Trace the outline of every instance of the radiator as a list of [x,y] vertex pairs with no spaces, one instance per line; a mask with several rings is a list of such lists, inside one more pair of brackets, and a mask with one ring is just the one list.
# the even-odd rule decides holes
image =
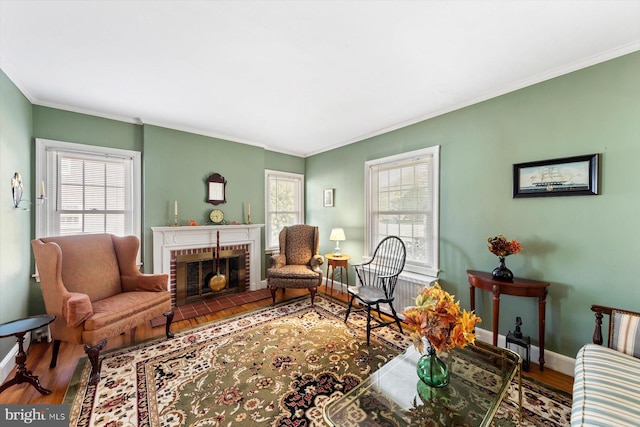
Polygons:
[[[398,315],[401,319],[404,319],[402,312],[406,307],[415,306],[415,299],[420,289],[430,282],[421,281],[411,278],[403,278],[401,274],[396,285],[393,305]],[[391,311],[387,304],[381,305],[381,311],[391,314]]]

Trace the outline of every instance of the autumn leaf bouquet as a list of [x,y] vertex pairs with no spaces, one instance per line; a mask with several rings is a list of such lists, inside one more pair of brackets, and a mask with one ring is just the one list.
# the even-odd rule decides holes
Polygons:
[[447,351],[457,347],[463,348],[468,344],[474,344],[476,336],[474,332],[475,324],[482,320],[473,313],[466,310],[461,310],[458,302],[436,282],[432,286],[421,289],[415,300],[416,305],[405,309],[403,313],[405,317],[405,322],[414,328],[411,337],[415,347],[422,354],[424,349],[422,337],[426,338],[437,352]]
[[522,249],[522,245],[516,240],[508,241],[506,237],[500,234],[494,237],[490,237],[487,239],[488,245],[488,250],[500,258],[503,258],[509,255],[515,254],[519,253]]

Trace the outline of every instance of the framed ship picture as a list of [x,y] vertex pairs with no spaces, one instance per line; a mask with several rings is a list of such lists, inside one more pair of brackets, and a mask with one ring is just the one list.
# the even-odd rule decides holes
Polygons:
[[598,195],[599,167],[599,153],[586,155],[515,164],[513,166],[513,198],[556,196],[593,195]]

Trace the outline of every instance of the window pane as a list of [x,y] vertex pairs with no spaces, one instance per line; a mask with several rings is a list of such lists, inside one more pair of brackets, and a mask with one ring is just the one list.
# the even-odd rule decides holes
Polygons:
[[289,181],[279,180],[277,187],[277,211],[294,211],[297,203],[297,197],[293,182]]
[[105,232],[105,215],[99,214],[85,214],[84,217],[84,226],[83,233],[101,233]]
[[105,210],[105,187],[87,186],[85,188],[85,210]]
[[106,187],[106,210],[115,210],[124,211],[125,207],[125,188],[116,188]]
[[83,167],[83,161],[79,159],[71,158],[61,158],[60,163],[60,184],[73,184],[82,185],[84,180]]
[[60,208],[63,210],[83,210],[83,187],[75,185],[64,185],[64,184],[60,186]]
[[61,214],[60,217],[59,226],[60,230],[59,235],[69,235],[82,233],[83,230],[82,215],[78,214]]
[[100,186],[105,186],[105,173],[106,167],[104,162],[89,161],[85,161],[85,176],[84,181],[85,185]]
[[125,214],[106,214],[106,223],[105,232],[117,235],[125,235]]
[[124,188],[126,176],[125,175],[125,168],[124,164],[120,163],[107,163],[106,168],[106,185],[111,187],[115,187]]

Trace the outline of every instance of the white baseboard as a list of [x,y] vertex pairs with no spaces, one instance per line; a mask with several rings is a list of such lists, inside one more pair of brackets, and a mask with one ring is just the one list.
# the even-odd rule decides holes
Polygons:
[[[18,344],[16,343],[7,354],[0,363],[0,384],[4,383],[7,378],[15,367],[15,358],[18,352]],[[31,340],[31,334],[29,331],[25,336],[24,345],[24,349],[27,353]]]
[[[545,349],[545,367],[570,376],[574,377],[574,371],[575,359],[561,354],[550,351]],[[493,340],[493,336],[492,332],[480,328],[476,328],[476,333],[477,339],[491,344]],[[532,345],[530,351],[530,360],[534,363],[538,363],[540,352],[539,347]],[[498,347],[506,347],[506,336],[498,334]]]

